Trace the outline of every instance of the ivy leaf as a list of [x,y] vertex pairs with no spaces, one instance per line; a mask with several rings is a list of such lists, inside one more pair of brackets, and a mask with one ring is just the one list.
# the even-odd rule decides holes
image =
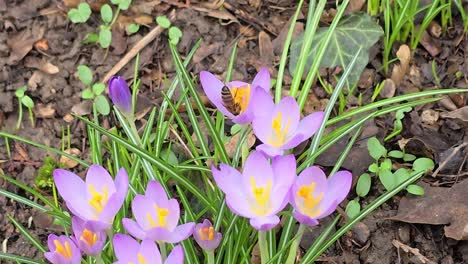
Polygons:
[[[364,13],[358,13],[343,17],[337,26],[326,49],[320,65],[322,67],[332,67],[339,66],[344,69],[348,66],[360,48],[363,47],[354,66],[353,70],[346,81],[346,85],[349,89],[358,81],[361,74],[367,64],[369,59],[368,52],[369,48],[374,45],[383,34],[383,30],[378,24],[374,22],[370,16]],[[317,51],[329,28],[327,27],[322,27],[317,29],[316,33],[312,42],[310,51],[308,52],[305,72],[306,74],[316,56]],[[294,74],[299,57],[301,54],[301,48],[303,41],[303,34],[291,44],[291,53],[289,67],[290,74]]]
[[113,12],[111,6],[107,4],[104,4],[101,8],[100,12],[102,20],[107,24],[109,24],[112,20],[113,16]]
[[96,97],[94,102],[96,106],[97,111],[101,114],[104,115],[108,115],[110,112],[110,107],[108,102],[105,96],[101,95],[100,95]]
[[70,20],[74,23],[82,23],[86,22],[89,18],[91,14],[91,9],[88,3],[80,3],[77,8],[73,8],[68,12],[68,16]]
[[85,65],[79,65],[77,69],[78,71],[78,76],[81,82],[87,86],[91,86],[93,78],[93,75],[89,67]]
[[107,48],[110,46],[112,39],[112,34],[109,28],[105,26],[101,26],[101,28],[99,34],[99,42],[102,48]]

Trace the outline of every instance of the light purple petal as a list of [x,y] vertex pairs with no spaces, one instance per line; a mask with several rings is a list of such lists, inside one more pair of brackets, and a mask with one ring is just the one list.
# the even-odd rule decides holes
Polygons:
[[327,185],[328,185],[327,192],[328,193],[333,193],[338,204],[342,202],[347,196],[350,190],[352,183],[352,174],[348,171],[339,171],[334,174],[328,178]]
[[114,182],[112,178],[108,172],[105,168],[99,165],[94,164],[89,167],[89,168],[86,175],[86,184],[88,188],[87,190],[89,193],[89,185],[93,186],[97,192],[102,193],[103,193],[105,187],[107,189],[109,196],[113,194],[116,190]]
[[328,185],[326,176],[324,172],[317,166],[312,166],[303,170],[300,174],[296,181],[295,186],[298,188],[294,190],[297,191],[299,190],[297,189],[304,185],[308,186],[313,182],[315,183],[314,196],[318,196],[320,193],[324,193],[329,192],[327,188],[328,188]]
[[160,253],[154,241],[153,241],[149,239],[144,239],[141,243],[138,253],[142,255],[148,263],[161,264],[162,262]]
[[146,231],[146,237],[158,242],[168,242],[166,241],[171,238],[172,232],[163,227],[156,227]]
[[195,225],[195,223],[191,222],[192,223],[188,223],[181,225],[177,226],[170,236],[166,241],[166,242],[171,243],[178,243],[186,239],[190,236],[192,235]]
[[164,189],[160,183],[154,180],[151,180],[148,184],[146,189],[145,196],[156,202],[158,205],[163,204],[167,204],[168,199],[166,193]]
[[68,171],[61,169],[55,169],[53,172],[55,184],[59,193],[66,202],[73,200],[75,200],[75,197],[79,196],[83,197],[83,195],[86,191],[85,182],[77,175]]
[[136,195],[132,202],[132,211],[135,218],[139,226],[144,230],[148,230],[154,227],[148,218],[148,214],[153,220],[153,221],[157,221],[157,217],[156,212],[154,208],[154,202],[145,196],[141,195]]
[[297,128],[296,133],[298,134],[302,134],[304,137],[302,141],[304,141],[308,139],[318,130],[322,123],[324,118],[324,112],[320,111],[311,114],[303,118],[300,122]]
[[280,149],[284,150],[288,150],[293,148],[297,146],[306,140],[306,138],[301,134],[296,134],[291,138],[289,138],[289,139],[285,144],[280,147]]
[[146,234],[144,230],[134,221],[128,218],[123,218],[122,221],[122,223],[126,231],[133,236],[139,239],[143,239],[146,238]]
[[280,221],[279,217],[275,215],[270,215],[272,216],[259,217],[255,218],[251,218],[250,221],[251,226],[260,231],[266,231],[271,229],[276,226],[279,222]]
[[210,100],[223,114],[231,119],[235,116],[231,113],[229,111],[223,104],[221,96],[221,91],[224,84],[212,74],[211,73],[206,71],[202,71],[201,73],[200,71],[200,81],[205,92],[205,93]]
[[109,91],[109,96],[112,100],[113,104],[120,108],[123,112],[127,114],[131,114],[132,110],[132,103],[131,99],[132,99],[131,95],[130,90],[126,81],[120,76],[114,76],[108,81]]
[[320,202],[319,206],[321,213],[313,218],[318,219],[320,219],[325,217],[329,215],[335,211],[338,205],[337,201],[333,199],[335,197],[331,197],[334,195],[325,195],[324,199],[322,199],[321,204]]
[[123,168],[121,168],[117,173],[115,177],[115,183],[116,191],[124,200],[127,194],[129,183],[128,175],[125,169]]
[[254,114],[257,115],[261,115],[253,119],[252,125],[253,131],[256,137],[263,143],[268,144],[270,140],[272,137],[273,130],[272,129],[272,121],[271,117],[267,113],[263,113],[259,111],[255,111]]
[[314,226],[318,225],[319,222],[315,219],[313,219],[307,216],[302,214],[298,211],[297,210],[293,210],[292,214],[295,219],[302,224],[309,226]]
[[114,193],[109,199],[100,214],[98,220],[107,223],[111,224],[113,221],[113,219],[117,213],[120,209],[124,201],[124,197],[121,197],[118,193]]
[[209,240],[208,235],[204,231],[205,228],[213,228],[212,224],[211,223],[208,219],[205,219],[202,224],[197,224],[194,229],[193,236],[195,240],[201,248],[207,251],[212,251],[217,248],[222,238],[222,237],[221,233],[214,230],[212,231],[214,232],[212,240]]
[[231,193],[233,194],[226,195],[226,203],[229,209],[234,212],[234,213],[243,217],[248,218],[256,217],[257,215],[250,210],[250,204],[249,200],[247,200],[248,195],[244,193],[243,189],[239,194]]
[[178,223],[180,216],[180,210],[178,201],[176,199],[172,199],[170,200],[169,200],[167,208],[169,211],[169,212],[166,218],[166,228],[171,231],[173,231],[176,227]]
[[299,107],[295,99],[291,95],[283,98],[275,108],[272,114],[273,119],[277,117],[281,116],[281,132],[288,128],[287,132],[288,138],[295,134],[295,132],[299,123],[300,117],[300,112]]
[[294,155],[290,154],[290,155],[274,157],[272,161],[272,167],[274,174],[275,185],[282,185],[290,187],[294,182],[296,178],[296,160]]
[[246,111],[233,118],[232,119],[232,120],[234,123],[242,125],[250,123],[254,118],[253,112],[248,109]]
[[183,264],[184,260],[184,252],[182,246],[178,245],[174,247],[171,252],[168,256],[164,263],[165,264]]
[[267,156],[272,157],[279,156],[284,154],[284,150],[276,148],[273,147],[267,144],[261,144],[256,147],[256,150],[261,152]]
[[256,187],[265,186],[269,180],[273,182],[274,177],[272,168],[270,164],[266,158],[261,152],[255,151],[248,156],[244,166],[242,181],[243,180],[244,189],[252,191],[252,182],[251,178],[253,177],[255,180]]
[[251,100],[252,100],[252,104],[251,109],[255,118],[262,118],[260,117],[266,118],[265,123],[266,121],[269,125],[266,126],[271,129],[271,118],[274,107],[275,107],[273,99],[271,95],[266,91],[262,88],[258,87],[254,89]]
[[234,88],[241,88],[248,87],[249,85],[248,83],[241,81],[231,81],[226,84],[226,85],[231,91]]
[[212,173],[218,187],[225,193],[237,192],[237,190],[241,188],[242,184],[242,176],[240,172],[233,168],[225,164],[219,164],[220,170],[216,169],[216,168],[213,164],[212,167]]
[[133,260],[135,253],[139,251],[140,245],[136,240],[131,237],[127,235],[121,234],[116,234],[113,238],[113,246],[115,255],[119,261],[123,261],[124,260],[128,261]]
[[258,86],[262,87],[264,90],[268,92],[270,89],[270,74],[267,67],[264,67],[260,69],[260,70],[254,78],[254,79],[252,82],[252,88],[254,88],[254,89]]

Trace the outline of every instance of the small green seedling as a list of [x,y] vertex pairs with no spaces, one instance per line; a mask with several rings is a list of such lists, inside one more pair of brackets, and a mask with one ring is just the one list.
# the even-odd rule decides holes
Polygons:
[[53,171],[58,168],[61,168],[61,164],[58,162],[53,158],[49,156],[48,156],[44,159],[43,163],[39,169],[37,175],[35,179],[35,185],[39,188],[41,189],[52,188],[53,184]]
[[403,124],[402,121],[404,117],[404,114],[411,111],[412,109],[412,107],[407,107],[396,111],[395,116],[393,131],[386,137],[384,138],[384,142],[385,142],[394,137],[400,134],[403,128]]
[[82,92],[81,97],[87,100],[93,100],[93,106],[100,114],[104,115],[108,115],[110,111],[110,106],[108,101],[106,97],[102,94],[106,87],[103,83],[93,83],[93,75],[91,71],[88,66],[84,65],[80,65],[78,68],[78,76],[80,80],[87,88]]
[[135,33],[138,32],[138,31],[140,27],[139,25],[135,23],[132,23],[128,25],[126,29],[127,34],[130,35]]
[[90,7],[88,3],[84,2],[78,5],[77,8],[73,8],[69,10],[68,15],[69,19],[74,23],[85,23],[89,18],[92,12]]
[[358,215],[361,209],[360,202],[359,204],[360,199],[366,196],[370,190],[371,186],[371,178],[370,174],[366,173],[363,173],[359,178],[356,187],[356,191],[357,197],[349,202],[346,208],[345,212],[347,213],[348,217],[352,218]]
[[[367,144],[370,156],[376,161],[369,166],[368,170],[378,176],[380,181],[387,191],[395,188],[400,184],[406,180],[409,179],[412,174],[422,171],[429,171],[434,169],[434,163],[431,159],[425,158],[417,158],[413,155],[404,153],[403,151],[395,150],[388,152],[387,151],[377,138],[373,137],[368,140]],[[406,162],[414,161],[411,169],[401,168],[393,172],[393,166],[391,158],[402,159]],[[416,195],[423,195],[424,191],[420,186],[412,184],[405,189],[410,193]]]
[[33,100],[29,96],[25,94],[27,87],[23,86],[16,90],[15,94],[18,99],[19,103],[18,102],[19,108],[18,119],[16,127],[17,131],[20,127],[23,116],[23,105],[28,109],[30,122],[31,122],[31,126],[34,127],[34,117],[32,109],[33,109],[34,105],[34,104]]
[[100,12],[103,23],[104,24],[100,25],[99,36],[98,40],[102,48],[107,48],[110,46],[112,39],[111,27],[111,23],[113,19],[113,13],[112,9],[109,4],[104,4],[101,8]]
[[127,10],[129,7],[132,1],[130,0],[111,0],[112,4],[117,5],[120,10]]
[[158,16],[156,19],[156,23],[161,27],[165,29],[168,29],[168,32],[170,43],[174,45],[177,45],[181,38],[183,34],[181,30],[177,27],[175,26],[171,26],[171,23],[169,19],[165,16]]

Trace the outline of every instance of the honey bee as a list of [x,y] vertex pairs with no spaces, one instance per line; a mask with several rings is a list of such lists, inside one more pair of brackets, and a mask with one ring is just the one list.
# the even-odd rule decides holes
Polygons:
[[223,104],[232,114],[237,115],[241,112],[241,106],[240,104],[235,102],[234,97],[235,99],[235,95],[233,96],[230,90],[227,86],[223,86],[221,92],[221,96]]

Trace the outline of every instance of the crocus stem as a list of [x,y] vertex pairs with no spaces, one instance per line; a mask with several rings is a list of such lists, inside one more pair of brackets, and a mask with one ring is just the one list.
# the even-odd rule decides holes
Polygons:
[[100,254],[95,256],[96,262],[96,264],[104,264],[104,262]]
[[259,231],[258,234],[258,241],[260,249],[261,259],[261,263],[264,264],[268,262],[269,260],[268,248],[266,238],[266,231]]
[[215,263],[214,256],[214,252],[213,250],[211,251],[207,251],[207,263],[209,264],[213,264]]
[[297,249],[299,245],[305,230],[305,225],[301,224],[300,223],[296,236],[296,238],[292,243],[290,247],[290,249],[288,257],[285,263],[288,264],[294,264],[296,257],[297,253]]
[[159,243],[159,248],[162,259],[165,260],[167,256],[166,250],[166,246],[164,242],[159,242],[158,245]]

